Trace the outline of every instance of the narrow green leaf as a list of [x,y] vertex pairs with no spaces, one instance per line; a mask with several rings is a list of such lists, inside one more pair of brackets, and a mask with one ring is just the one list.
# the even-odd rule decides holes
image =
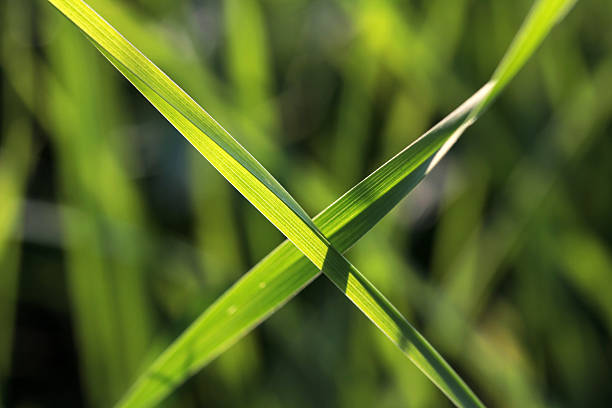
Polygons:
[[81,0],[48,0],[52,4],[74,23],[96,44],[110,55],[134,77],[141,81],[184,118],[190,129],[186,138],[250,201],[275,225],[281,225],[298,230],[296,234],[288,234],[300,240],[295,244],[307,248],[307,256],[322,260],[327,247],[323,243],[312,245],[316,241],[320,240],[309,217],[277,181],[224,129],[184,91],[95,12]]
[[[389,302],[331,245],[305,212],[268,172],[237,142],[178,86],[82,1],[70,0],[48,0],[81,29],[99,49],[143,94],[231,183],[320,269],[411,359],[452,401],[461,406],[481,406],[480,402],[446,362],[441,357]],[[144,404],[155,395],[147,393],[143,395],[133,394],[125,403]]]
[[[301,208],[262,166],[258,163],[205,112],[165,75],[82,2],[49,0],[88,35],[107,57],[186,137],[224,176],[272,222],[320,269],[396,344],[445,392],[454,403],[461,406],[480,406],[480,402],[433,348],[414,330],[394,307],[334,248]],[[487,104],[483,97],[492,95],[491,89],[502,89],[494,83],[485,87],[470,100],[469,109],[460,113],[427,134],[368,178],[368,185],[374,187],[353,203],[356,212],[352,221],[358,220],[359,210],[364,211],[379,199],[387,196],[402,179],[399,175],[402,170],[419,168],[415,178],[421,177],[433,167]],[[181,360],[165,355],[159,360],[175,367],[168,372],[150,371],[136,386],[124,401],[126,405],[149,405],[158,400],[189,372],[199,367],[193,361],[202,357],[190,354],[190,344],[185,344],[189,359]],[[394,184],[377,184],[390,175],[400,179]],[[226,311],[228,316],[236,315],[238,305],[231,305]],[[266,285],[259,281],[257,288],[266,289]],[[200,345],[200,338],[194,338],[192,343]],[[252,300],[254,291],[245,294]],[[270,311],[285,299],[269,307]],[[379,208],[390,205],[382,201]],[[365,226],[370,219],[361,219]],[[356,224],[355,230],[364,227]]]
[[[152,395],[152,402],[169,393],[178,385],[228,348],[281,307],[319,275],[319,271],[287,240],[255,266],[217,300],[163,353],[134,386],[124,402],[130,401],[133,395]],[[339,251],[346,251],[370,229],[420,182],[430,167],[432,154],[460,125],[483,99],[486,93],[481,91],[433,128],[422,137],[369,176],[314,218],[314,222]],[[526,23],[521,30],[521,38],[528,38],[531,34]],[[379,185],[390,187],[383,195],[376,194]],[[512,45],[515,50],[523,46],[517,37]],[[541,18],[531,12],[531,21]],[[506,69],[498,69],[496,73],[507,73]],[[165,383],[160,383],[159,378],[170,380]],[[503,85],[497,81],[498,90]]]
[[[316,265],[390,338],[411,360],[459,406],[479,406],[480,402],[446,362],[369,281],[334,248],[330,244],[320,266]],[[100,47],[101,51],[181,133],[194,135],[198,133],[198,129],[123,66],[112,56]],[[415,143],[403,163],[396,163],[400,166],[415,167],[434,152],[455,129],[450,123],[443,123],[436,131],[430,132],[425,140]],[[171,370],[166,372],[156,371],[150,373],[149,378],[153,389],[140,388],[140,392],[132,394],[121,404],[127,406],[149,405],[149,399],[155,397],[155,391],[162,391],[161,383],[172,384],[181,379],[174,376],[182,370]],[[377,184],[376,177],[372,184],[368,184],[366,189],[357,192],[348,198],[351,207],[356,206],[353,215],[347,213],[347,218],[354,219],[359,212],[359,207],[367,196],[379,197],[393,186]],[[481,92],[449,118],[454,125],[463,123],[458,119],[464,119],[469,111],[485,93]],[[189,352],[185,360],[174,357],[168,363],[183,365],[193,358]],[[231,305],[223,311],[224,318],[237,312],[236,305]],[[260,281],[257,288],[245,293],[245,297],[250,297],[262,289]],[[296,250],[296,255],[304,260],[306,265],[313,265]],[[195,339],[198,345],[203,339]],[[314,267],[315,275],[318,271]]]

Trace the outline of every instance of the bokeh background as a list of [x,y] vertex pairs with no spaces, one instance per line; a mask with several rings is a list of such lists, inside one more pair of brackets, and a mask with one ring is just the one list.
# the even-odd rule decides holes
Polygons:
[[[109,406],[118,399],[142,369],[228,287],[284,238],[245,200],[146,102],[68,21],[44,1],[7,0],[1,3],[0,278],[0,404],[8,407]],[[415,324],[488,405],[502,407],[592,407],[612,404],[612,33],[612,3],[607,0],[580,1],[489,111],[465,135],[441,163],[399,206],[347,253],[349,258]],[[490,76],[532,4],[528,1],[240,0],[217,1],[88,0],[93,7],[186,90],[280,180],[309,213],[313,216],[478,90]],[[449,401],[322,276],[278,312],[165,400],[164,406],[343,407],[449,407]]]

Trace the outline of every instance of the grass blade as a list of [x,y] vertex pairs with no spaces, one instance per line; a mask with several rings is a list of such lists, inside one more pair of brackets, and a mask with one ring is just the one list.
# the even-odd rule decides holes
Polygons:
[[[397,346],[459,406],[479,406],[480,402],[452,369],[431,346],[403,317],[378,290],[331,245],[327,243],[327,251],[322,259],[310,259],[314,267],[322,270]],[[451,117],[450,121],[429,134],[427,139],[416,144],[417,148],[413,147],[403,165],[414,168],[436,149],[431,146],[431,140],[439,147],[450,134],[456,129],[452,126],[463,123],[458,119],[463,118],[485,93],[481,92]],[[198,131],[193,125],[155,93],[149,90],[146,85],[128,71],[111,55],[101,49],[101,51],[147,98],[182,133]],[[169,385],[181,380],[175,376],[184,370],[149,371],[151,389],[137,387],[138,392],[130,393],[128,398],[122,402],[123,406],[145,406],[154,402],[150,400],[156,397],[156,392]],[[375,184],[368,184],[368,191],[359,191],[347,200],[358,207],[362,202],[363,194],[383,194],[388,187]],[[193,358],[192,354],[188,353],[185,360],[173,357],[171,363],[180,366],[190,363]],[[244,294],[246,298],[250,297],[262,289],[260,281],[257,287]],[[230,305],[224,312],[225,316],[234,314],[237,310],[236,305]],[[305,265],[312,265],[304,257]]]
[[[446,362],[382,295],[331,245],[305,212],[274,178],[237,142],[178,86],[83,2],[53,0],[49,1],[77,25],[94,43],[99,49],[200,152],[261,212],[306,255],[311,262],[328,275],[369,318],[459,406],[480,406],[480,402]],[[151,399],[151,393],[141,394],[131,394],[129,401],[140,405]]]
[[[319,271],[287,240],[255,266],[216,301],[162,354],[132,389],[130,393],[158,393],[164,395],[171,392],[177,384],[196,372],[228,348],[278,309],[318,276]],[[421,138],[385,164],[314,218],[314,222],[339,251],[346,251],[385,215],[423,179],[432,163],[431,156],[439,147],[467,118],[491,93],[490,85],[489,90],[476,95],[465,103]],[[533,11],[507,55],[514,53],[525,45],[519,39],[533,35],[529,27],[542,26],[533,23],[544,18],[541,14]],[[391,186],[382,196],[374,196],[377,185]],[[521,65],[509,64],[509,56],[504,59],[506,66],[512,66],[515,74],[526,59],[523,53]],[[494,77],[508,77],[508,69],[498,68]],[[548,17],[547,30],[559,18]],[[496,84],[496,93],[507,84],[505,80]],[[171,379],[167,384],[160,384],[159,378]],[[480,109],[485,108],[493,101],[490,97]],[[530,43],[530,53],[534,52],[536,43]],[[534,10],[545,10],[539,2]],[[547,32],[540,31],[539,42]],[[431,149],[424,149],[423,144],[430,144]]]
[[[8,386],[8,381],[11,371],[11,361],[13,357],[13,350],[21,258],[22,254],[21,231],[22,207],[30,174],[37,158],[36,145],[33,139],[33,125],[22,104],[13,103],[13,93],[7,88],[1,92],[2,106],[2,143],[0,143],[0,407],[5,403],[4,391]],[[30,26],[27,22],[25,10],[20,10],[12,3],[2,4],[2,23],[1,60],[16,53],[20,64],[19,80],[29,94],[33,95],[33,70],[31,50],[14,41],[17,33],[20,39],[28,39]]]
[[[89,36],[105,55],[186,137],[222,174],[278,228],[321,270],[395,343],[459,406],[479,406],[480,402],[429,344],[413,329],[401,315],[329,242],[307,215],[291,197],[261,165],[183,91],[82,2],[49,0]],[[364,211],[362,204],[365,198],[375,201],[390,191],[395,186],[376,184],[389,171],[398,176],[402,170],[420,168],[423,176],[434,166],[495,95],[502,88],[494,83],[486,86],[471,100],[470,108],[461,119],[456,116],[435,131],[429,133],[410,147],[411,154],[407,162],[398,162],[405,167],[392,167],[399,161],[391,161],[370,179],[375,188],[362,200],[355,203],[355,208]],[[149,404],[159,397],[136,387],[137,391],[130,394],[125,403]],[[152,372],[149,376],[164,385],[175,382],[175,371],[170,378],[161,373]],[[227,311],[230,316],[237,311],[233,304]],[[547,15],[538,14],[544,21]]]

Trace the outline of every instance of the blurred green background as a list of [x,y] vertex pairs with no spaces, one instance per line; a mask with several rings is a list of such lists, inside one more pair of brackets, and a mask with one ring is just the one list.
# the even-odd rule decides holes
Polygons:
[[[45,1],[5,0],[1,6],[0,275],[0,404],[8,407],[109,406],[119,398],[136,376],[220,294],[283,239],[279,232],[245,200],[141,97],[74,27]],[[603,407],[612,404],[612,61],[612,3],[607,0],[580,1],[491,109],[473,126],[433,173],[348,253],[348,258],[383,291],[450,362],[487,405],[502,407]],[[488,79],[531,6],[531,1],[416,0],[410,1],[341,0],[331,1],[275,0],[180,1],[88,0],[94,8],[187,91],[280,180],[309,213],[313,216],[461,103]],[[341,407],[450,406],[445,397],[322,276],[262,325],[178,389],[164,406]]]

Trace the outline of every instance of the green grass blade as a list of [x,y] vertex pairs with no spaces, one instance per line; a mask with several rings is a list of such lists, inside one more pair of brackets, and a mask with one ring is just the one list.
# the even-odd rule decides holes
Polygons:
[[[228,348],[298,293],[301,289],[318,276],[319,272],[292,244],[287,241],[278,247],[246,274],[204,312],[158,359],[149,369],[147,374],[140,379],[131,392],[167,394],[186,378],[196,372]],[[424,176],[432,161],[426,161],[417,167],[419,153],[426,158],[440,146],[434,141],[439,137],[438,143],[448,138],[476,105],[484,100],[482,94],[463,105],[419,140],[407,148],[318,215],[313,221],[339,251],[346,251],[403,198]],[[383,196],[372,196],[378,184],[392,186]],[[425,139],[432,146],[430,151],[422,147]],[[160,385],[159,378],[170,379],[168,383]],[[519,47],[521,43],[515,40],[514,47]]]
[[[480,406],[480,402],[446,362],[441,357],[403,317],[329,242],[313,223],[311,219],[273,177],[239,144],[177,85],[82,1],[49,1],[77,25],[94,43],[99,49],[200,152],[261,212],[280,230],[359,307],[379,328],[459,406]],[[129,401],[139,404],[143,402],[136,393]],[[151,398],[149,393],[141,398]]]
[[[393,341],[458,405],[480,405],[479,401],[433,349],[405,320],[399,313],[328,241],[286,191],[252,157],[177,86],[83,3],[71,1],[50,1],[72,20],[100,47],[103,52],[188,139],[246,197],[290,239],[317,267],[322,269],[373,322]],[[414,169],[428,160],[438,151],[431,161],[422,168],[424,174],[431,169],[465,129],[473,122],[473,110],[469,110],[470,116],[463,120],[455,120],[453,128],[431,133],[428,138],[422,138],[410,148],[418,159],[407,163]],[[377,185],[373,197],[366,197],[377,200],[393,187]],[[138,403],[147,403],[131,393],[131,402]],[[162,384],[173,380],[161,375],[157,380]],[[483,97],[492,88],[488,85],[478,96]],[[237,310],[235,306],[228,308],[228,314],[233,314]],[[145,393],[142,398],[150,398],[150,393]],[[397,169],[385,167],[388,171]],[[479,107],[485,107],[481,101]]]
[[[399,348],[459,406],[480,406],[479,401],[452,369],[431,346],[406,320],[375,287],[334,248],[329,245],[321,264],[316,266],[322,270]],[[198,130],[178,112],[127,70],[112,56],[104,50],[100,50],[182,134],[192,132],[197,135]],[[155,397],[155,391],[162,391],[160,385],[167,387],[182,379],[174,376],[185,370],[151,371],[148,375],[153,389],[149,390],[145,387],[139,387],[123,401],[122,406],[141,406],[153,403],[150,399]],[[415,168],[436,150],[455,129],[452,125],[445,123],[410,149],[407,160],[399,164]],[[390,189],[391,185],[382,186],[375,182],[367,185],[367,191],[359,190],[347,200],[358,209],[363,200],[363,194],[381,195]],[[457,113],[451,117],[451,123],[462,124],[462,119],[482,96],[482,91]],[[183,365],[194,357],[189,353],[184,360],[173,357],[171,363]],[[224,312],[225,316],[234,314],[238,308],[231,304]],[[260,282],[257,287],[246,293],[245,297],[250,297],[262,288]],[[358,214],[358,210],[352,213],[347,213],[347,219]]]
[[[14,102],[14,93],[6,87],[1,94],[2,110],[0,110],[2,139],[0,146],[0,407],[4,402],[4,391],[8,386],[7,380],[10,374],[14,340],[16,311],[22,250],[20,241],[21,233],[22,205],[24,204],[29,175],[36,161],[36,144],[33,139],[33,127],[32,122],[22,104]],[[19,8],[13,3],[2,4],[2,38],[0,42],[2,70],[6,69],[5,58],[14,55],[20,55],[11,61],[19,68],[19,81],[30,95],[34,95],[33,88],[34,79],[31,48],[22,46],[15,38],[30,40],[28,35],[30,26],[26,17],[30,7]]]
[[[131,401],[138,400],[146,407],[169,393],[179,384],[229,347],[294,296],[321,272],[287,240],[259,263],[220,298],[178,339],[165,351],[140,379],[123,402],[123,406],[129,406]],[[485,87],[423,136],[360,183],[314,218],[314,222],[338,250],[344,252],[368,231],[420,182],[430,169],[432,156],[460,126],[485,95]],[[332,280],[344,290],[346,285],[346,275],[333,275]],[[371,285],[363,281],[356,284],[363,287]],[[353,291],[349,296],[358,297]]]

